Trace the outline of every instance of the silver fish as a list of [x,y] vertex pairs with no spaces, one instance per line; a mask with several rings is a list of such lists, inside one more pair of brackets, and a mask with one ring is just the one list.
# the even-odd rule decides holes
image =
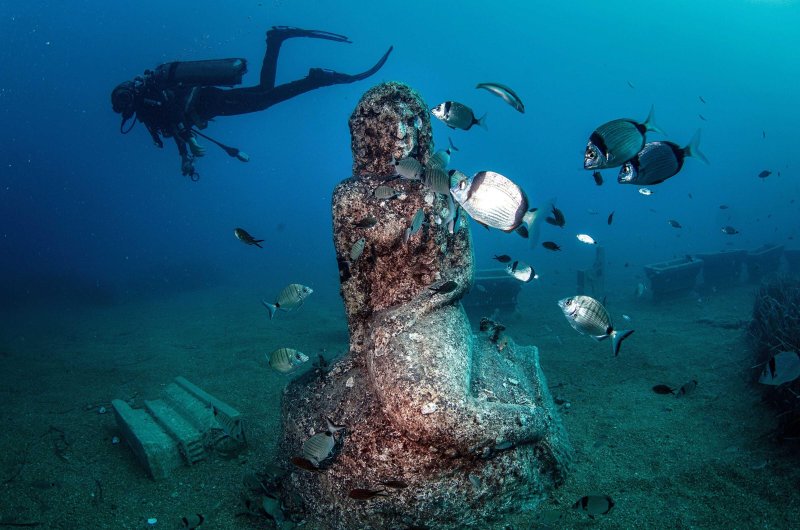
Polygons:
[[637,155],[622,165],[617,179],[619,183],[645,186],[658,184],[677,174],[682,168],[686,157],[695,157],[708,164],[708,158],[699,150],[700,133],[698,129],[688,145],[682,148],[673,142],[666,141],[648,142]]
[[389,186],[381,185],[374,190],[373,195],[376,199],[383,200],[392,199],[398,196],[399,192],[393,188]]
[[652,195],[654,192],[648,188],[644,187],[638,190],[639,193],[643,195],[648,196]]
[[436,151],[430,158],[428,162],[428,167],[438,167],[444,169],[449,165],[452,151],[458,151],[459,149],[453,144],[452,140],[448,136],[449,145],[448,149]]
[[497,95],[514,108],[521,113],[525,113],[524,105],[518,95],[510,88],[504,85],[497,83],[480,83],[475,87],[485,89],[491,93]]
[[365,247],[365,238],[361,238],[353,244],[350,253],[350,257],[351,261],[355,262],[359,258],[363,252]]
[[577,234],[576,236],[578,240],[586,244],[591,244],[593,245],[598,243],[590,236],[586,234]]
[[635,330],[614,330],[609,314],[600,302],[591,297],[582,295],[560,299],[558,304],[571,326],[579,332],[590,336],[599,342],[611,336],[612,342],[612,349],[615,355],[619,354],[620,345],[623,340],[632,334]]
[[472,109],[465,105],[454,101],[446,101],[431,109],[432,114],[451,128],[456,128],[464,130],[469,130],[473,125],[477,125],[487,130],[486,121],[486,113],[481,118],[476,119]]
[[281,291],[273,304],[268,303],[262,299],[262,304],[268,309],[270,316],[271,320],[278,309],[286,311],[290,311],[301,307],[304,301],[314,291],[311,288],[300,284],[289,284]]
[[423,167],[421,163],[412,157],[408,157],[398,160],[392,159],[395,167],[395,174],[405,179],[414,180],[421,180],[423,172]]
[[337,432],[342,430],[344,427],[334,425],[330,420],[326,418],[326,422],[327,426],[324,432],[313,435],[304,442],[302,448],[303,456],[315,466],[319,467],[320,463],[327,459],[331,456],[336,445],[336,440],[335,436]]
[[411,221],[410,225],[406,230],[404,238],[404,242],[408,242],[411,236],[417,233],[420,229],[424,221],[425,217],[424,213],[423,208],[419,208],[414,215]]
[[643,124],[630,119],[619,119],[608,122],[598,127],[590,136],[584,155],[584,168],[588,170],[609,168],[620,166],[634,157],[644,146],[646,133],[651,131],[656,132],[661,132],[654,120],[654,110],[652,106],[650,112]]
[[515,261],[506,266],[506,272],[516,279],[526,283],[538,278],[538,276],[530,265],[521,261]]
[[538,210],[529,211],[529,203],[525,192],[517,185],[505,176],[492,171],[483,171],[478,173],[470,180],[461,180],[449,190],[453,197],[468,214],[479,223],[485,226],[497,228],[506,232],[518,231],[523,237],[528,237],[537,218]]
[[423,183],[425,187],[437,193],[450,196],[450,177],[446,171],[441,167],[428,165],[424,171]]
[[763,384],[775,386],[790,382],[800,377],[800,355],[796,352],[783,351],[772,356],[766,364],[759,378],[759,382]]
[[309,359],[308,356],[297,350],[290,348],[280,348],[275,350],[267,356],[268,361],[270,366],[275,370],[282,373],[289,373],[294,371]]

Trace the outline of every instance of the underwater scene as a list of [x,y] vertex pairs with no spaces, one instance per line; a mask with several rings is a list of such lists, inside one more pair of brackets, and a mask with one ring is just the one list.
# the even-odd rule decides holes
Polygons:
[[496,2],[267,0],[39,1],[0,4],[3,73],[0,88],[0,459],[0,528],[85,529],[792,529],[800,526],[800,170],[794,156],[800,86],[800,2],[793,0]]

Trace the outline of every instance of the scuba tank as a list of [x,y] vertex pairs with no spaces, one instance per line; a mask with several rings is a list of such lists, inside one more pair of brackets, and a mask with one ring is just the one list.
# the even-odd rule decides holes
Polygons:
[[152,78],[162,89],[180,87],[215,86],[232,86],[240,84],[243,76],[247,71],[246,59],[238,58],[192,61],[178,61],[161,64],[152,71]]

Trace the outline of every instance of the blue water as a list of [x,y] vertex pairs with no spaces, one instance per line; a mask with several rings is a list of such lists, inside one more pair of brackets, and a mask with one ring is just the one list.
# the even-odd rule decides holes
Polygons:
[[[798,167],[793,163],[800,83],[795,54],[800,7],[793,1],[706,2],[676,1],[632,6],[630,2],[509,2],[495,8],[484,2],[331,3],[306,1],[156,2],[147,0],[134,6],[102,2],[5,2],[0,9],[3,74],[0,84],[0,185],[0,290],[10,302],[72,286],[82,294],[95,289],[114,297],[137,291],[225,280],[277,286],[291,280],[337,289],[330,229],[330,199],[333,186],[351,173],[347,119],[362,93],[379,80],[401,80],[418,90],[430,106],[451,98],[488,116],[489,130],[452,131],[434,122],[435,138],[441,147],[450,135],[460,149],[451,164],[470,174],[483,169],[499,171],[520,183],[535,203],[554,197],[568,218],[565,230],[546,230],[544,236],[565,248],[557,257],[540,250],[531,258],[545,283],[553,270],[583,267],[592,256],[573,236],[585,231],[605,245],[612,260],[638,265],[692,252],[717,250],[734,240],[736,248],[751,248],[767,242],[790,243],[797,230]],[[115,85],[165,61],[244,56],[251,64],[244,85],[257,84],[266,28],[277,23],[347,33],[353,45],[298,38],[283,45],[277,82],[301,78],[311,66],[356,73],[372,64],[391,43],[396,48],[385,68],[368,81],[316,90],[256,114],[219,118],[205,132],[250,154],[248,165],[230,158],[212,145],[197,166],[203,178],[196,184],[181,176],[174,144],[156,150],[141,124],[127,135],[119,134],[119,117],[110,109],[110,91]],[[617,170],[605,170],[606,185],[597,188],[581,165],[586,138],[597,125],[620,116],[643,120],[652,104],[668,139],[685,145],[697,128],[703,128],[702,147],[712,165],[689,159],[683,171],[647,197],[614,182]],[[522,239],[474,230],[479,267],[490,266],[493,253],[522,253],[527,247]],[[527,106],[523,116],[474,84],[494,80],[515,88]],[[240,245],[231,234],[237,225],[266,240],[264,251]],[[729,223],[742,232],[732,240],[719,229]],[[755,176],[764,168],[774,173],[764,181]],[[666,220],[677,219],[685,227],[678,232]],[[611,211],[617,211],[611,228],[604,222]]]

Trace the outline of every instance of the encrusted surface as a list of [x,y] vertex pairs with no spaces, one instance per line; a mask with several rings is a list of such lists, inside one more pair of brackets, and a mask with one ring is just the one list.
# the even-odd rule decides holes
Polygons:
[[[401,528],[416,525],[444,528],[487,525],[505,512],[535,509],[549,488],[560,482],[571,452],[538,364],[538,351],[533,347],[518,347],[511,341],[496,343],[483,334],[473,336],[459,301],[472,282],[473,258],[468,227],[458,224],[454,234],[434,221],[434,212],[446,205],[442,197],[433,198],[416,182],[394,180],[390,184],[403,194],[391,200],[375,200],[371,191],[392,175],[391,157],[431,153],[429,116],[423,101],[407,86],[390,82],[367,91],[351,118],[355,176],[337,185],[333,199],[334,239],[351,337],[350,352],[328,373],[298,380],[287,388],[283,406],[285,436],[283,446],[287,458],[299,454],[303,441],[325,427],[325,417],[347,426],[342,449],[329,468],[316,472],[294,469],[286,484],[284,501],[291,510],[302,510],[317,528]],[[388,496],[360,502],[347,497],[352,488],[374,488],[388,479],[400,479],[409,487],[389,490]],[[406,243],[403,237],[414,213],[422,206],[428,223]],[[354,261],[350,259],[351,246],[363,237],[366,241],[364,253]],[[456,290],[437,295],[429,287],[455,280]],[[371,215],[379,221],[371,228],[357,228],[354,223]]]

